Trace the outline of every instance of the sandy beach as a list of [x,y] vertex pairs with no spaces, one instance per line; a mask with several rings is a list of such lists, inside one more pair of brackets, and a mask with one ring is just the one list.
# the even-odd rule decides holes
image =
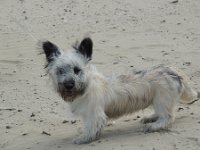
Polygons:
[[200,0],[194,0],[113,0],[85,0],[81,1],[71,0],[1,0],[0,3],[0,150],[81,150],[97,149],[116,150],[200,150],[200,101],[196,101],[192,105],[177,103],[176,108],[176,121],[168,131],[151,133],[146,134],[142,132],[141,118],[152,113],[150,108],[122,118],[109,122],[102,134],[101,139],[89,144],[79,145],[73,145],[72,140],[78,133],[78,129],[83,125],[79,118],[75,118],[70,112],[68,106],[53,90],[49,83],[50,82],[44,68],[45,64],[45,56],[40,54],[41,53],[37,46],[37,41],[41,39],[47,39],[55,43],[64,49],[69,48],[76,40],[80,40],[86,35],[90,35],[94,43],[94,51],[92,63],[96,65],[97,69],[107,75],[115,72],[119,73],[134,68],[147,68],[154,65],[163,64],[177,67],[186,73],[191,80],[191,85],[198,91],[200,91]]

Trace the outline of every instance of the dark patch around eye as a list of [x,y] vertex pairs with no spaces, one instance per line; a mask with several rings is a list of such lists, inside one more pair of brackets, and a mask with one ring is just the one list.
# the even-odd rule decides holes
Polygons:
[[82,70],[80,68],[75,66],[74,69],[74,73],[76,74],[80,74],[78,73]]
[[58,68],[57,70],[57,74],[61,74],[61,75],[65,73],[65,69],[63,68]]

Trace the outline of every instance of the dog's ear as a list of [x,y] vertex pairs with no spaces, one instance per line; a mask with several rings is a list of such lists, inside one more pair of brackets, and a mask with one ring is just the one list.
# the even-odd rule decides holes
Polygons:
[[92,38],[86,37],[88,38],[84,38],[81,42],[80,45],[79,45],[77,50],[88,59],[88,61],[92,59],[93,44],[92,40],[90,39]]
[[46,56],[46,58],[48,62],[49,63],[53,61],[55,61],[53,60],[61,54],[62,53],[58,50],[60,49],[54,44],[49,41],[46,41],[42,43],[42,47]]

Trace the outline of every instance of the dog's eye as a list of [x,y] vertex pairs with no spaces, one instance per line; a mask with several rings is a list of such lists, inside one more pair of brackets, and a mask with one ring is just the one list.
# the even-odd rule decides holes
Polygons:
[[79,74],[80,70],[80,68],[76,67],[74,67],[74,72],[75,74]]
[[65,71],[63,68],[59,68],[57,71],[57,73],[62,75],[63,73],[64,75]]

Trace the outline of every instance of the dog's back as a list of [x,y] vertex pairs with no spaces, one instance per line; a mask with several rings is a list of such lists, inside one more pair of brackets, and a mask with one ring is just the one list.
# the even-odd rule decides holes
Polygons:
[[142,71],[135,70],[134,69],[133,74],[140,78],[145,78],[145,79],[150,81],[161,85],[166,86],[166,88],[170,88],[173,89],[173,87],[176,87],[178,93],[180,93],[179,100],[184,101],[182,102],[188,103],[192,101],[197,98],[200,98],[200,93],[193,90],[190,86],[188,82],[189,82],[187,76],[181,71],[177,69],[172,67],[168,67],[163,65],[157,65],[159,66],[155,66],[147,70],[140,70]]

